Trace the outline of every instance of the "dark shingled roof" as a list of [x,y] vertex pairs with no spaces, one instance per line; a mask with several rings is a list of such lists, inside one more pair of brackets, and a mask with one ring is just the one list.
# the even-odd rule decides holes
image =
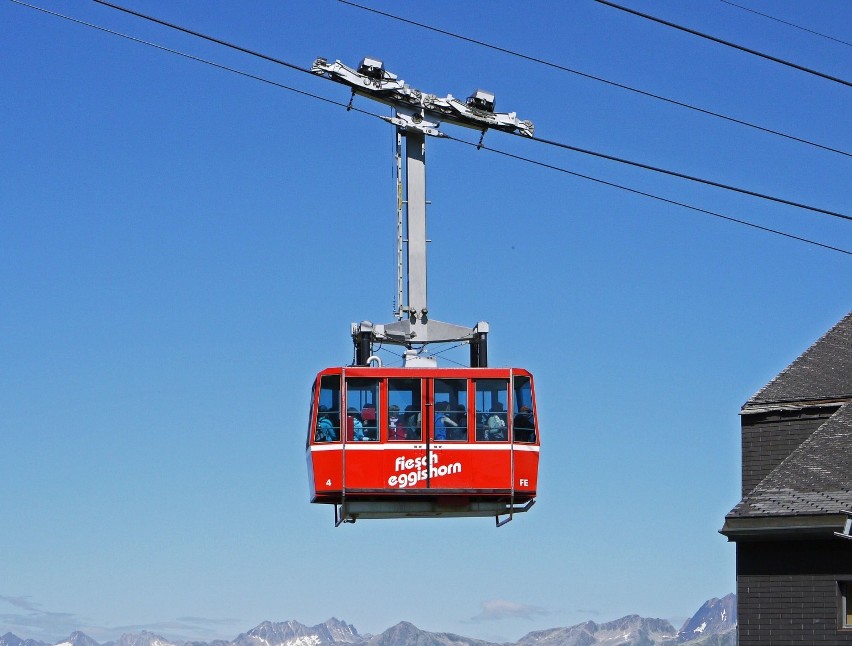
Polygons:
[[835,514],[852,508],[852,402],[843,406],[776,468],[728,514],[729,518],[824,514]]
[[744,409],[775,403],[852,399],[852,311],[838,323],[818,340],[783,371],[746,402]]
[[769,408],[800,408],[829,403],[844,404],[739,502],[726,517],[726,527],[733,531],[755,523],[773,520],[794,526],[793,518],[826,517],[840,514],[844,510],[852,510],[852,311],[840,321],[746,403],[741,412],[746,415]]

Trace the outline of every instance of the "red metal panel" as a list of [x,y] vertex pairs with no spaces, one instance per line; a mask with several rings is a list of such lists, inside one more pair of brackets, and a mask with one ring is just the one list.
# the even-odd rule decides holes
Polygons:
[[529,496],[535,496],[537,489],[537,483],[539,456],[538,446],[534,445],[522,445],[516,444],[513,453],[515,462],[514,469],[514,486],[518,495],[523,494]]
[[308,454],[308,461],[311,468],[309,472],[312,491],[312,500],[331,495],[338,496],[343,486],[343,479],[342,444],[338,443],[317,444],[310,448]]
[[431,461],[430,472],[433,476],[430,481],[431,488],[436,489],[492,490],[497,489],[505,491],[511,487],[511,446],[507,443],[436,443],[431,448]]
[[388,488],[382,477],[383,445],[378,442],[347,442],[344,447],[345,485],[347,491],[362,489],[378,490]]

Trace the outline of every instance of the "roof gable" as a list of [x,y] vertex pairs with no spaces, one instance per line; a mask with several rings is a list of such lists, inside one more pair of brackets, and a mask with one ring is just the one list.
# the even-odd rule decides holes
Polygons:
[[845,509],[852,509],[852,402],[843,406],[776,468],[728,514],[729,518],[822,514],[836,514]]
[[771,381],[747,401],[743,409],[770,404],[827,400],[839,400],[852,399],[852,312],[850,312]]

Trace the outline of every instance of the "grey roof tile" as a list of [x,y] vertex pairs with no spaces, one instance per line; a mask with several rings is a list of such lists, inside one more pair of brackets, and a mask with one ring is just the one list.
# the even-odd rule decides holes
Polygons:
[[771,381],[746,402],[744,409],[763,405],[790,402],[816,401],[830,399],[852,399],[852,312],[850,312]]
[[843,510],[852,509],[852,402],[844,405],[775,469],[728,514],[728,518],[762,517],[780,515],[836,514]]

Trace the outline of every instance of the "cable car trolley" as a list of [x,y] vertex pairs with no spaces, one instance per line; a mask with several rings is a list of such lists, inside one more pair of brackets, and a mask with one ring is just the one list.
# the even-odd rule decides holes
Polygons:
[[[471,328],[430,318],[426,297],[426,241],[425,136],[445,136],[439,129],[442,121],[486,132],[491,128],[533,136],[533,123],[519,120],[515,113],[494,113],[494,94],[478,89],[464,103],[450,95],[442,98],[413,89],[384,68],[382,61],[365,57],[357,69],[318,57],[311,68],[314,73],[351,87],[353,98],[357,94],[393,106],[394,115],[385,119],[396,126],[397,199],[397,294],[394,321],[383,325],[367,321],[352,324],[354,365],[321,370],[313,385],[306,447],[311,503],[334,505],[335,525],[360,519],[420,517],[495,517],[498,527],[531,508],[536,498],[540,440],[532,375],[524,369],[488,367],[487,346],[488,324],[482,320]],[[470,367],[438,368],[436,359],[423,353],[429,344],[462,343],[470,345]],[[403,367],[385,367],[372,350],[378,343],[404,346]],[[402,162],[402,139],[405,143],[405,173]]]

